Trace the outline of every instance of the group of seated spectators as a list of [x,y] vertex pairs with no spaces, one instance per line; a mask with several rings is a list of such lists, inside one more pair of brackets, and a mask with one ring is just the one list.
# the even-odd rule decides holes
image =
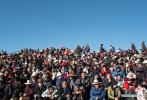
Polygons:
[[[89,45],[83,46],[84,47],[78,46],[74,49],[75,50],[63,47],[59,48],[47,48],[42,50],[36,49],[38,50],[30,49],[24,49],[14,53],[8,53],[4,51],[0,52],[0,100],[119,100],[123,99],[132,100],[147,100],[147,49],[142,50],[138,52],[136,49],[121,50],[121,49],[117,50],[111,45],[109,50],[105,50],[102,43],[98,52],[91,52]],[[131,97],[127,98],[127,95]]]

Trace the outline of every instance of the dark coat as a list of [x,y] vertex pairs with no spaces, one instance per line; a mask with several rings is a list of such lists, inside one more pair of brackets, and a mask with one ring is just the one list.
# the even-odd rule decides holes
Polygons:
[[33,93],[37,95],[37,97],[41,97],[42,93],[46,90],[46,86],[44,85],[41,86],[43,87],[38,87],[40,86],[36,85],[33,90]]
[[8,84],[4,90],[4,100],[10,100],[10,99],[12,95],[12,90],[13,92],[12,88],[13,90],[12,84]]

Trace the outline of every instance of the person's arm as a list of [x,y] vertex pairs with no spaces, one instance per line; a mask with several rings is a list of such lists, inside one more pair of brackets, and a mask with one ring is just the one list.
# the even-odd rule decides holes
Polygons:
[[100,98],[103,100],[104,97],[105,99],[105,91],[106,90],[102,89]]
[[54,97],[57,98],[59,96],[57,92],[57,90],[55,90],[54,93]]
[[48,97],[48,90],[45,90],[42,94],[41,96],[44,97]]

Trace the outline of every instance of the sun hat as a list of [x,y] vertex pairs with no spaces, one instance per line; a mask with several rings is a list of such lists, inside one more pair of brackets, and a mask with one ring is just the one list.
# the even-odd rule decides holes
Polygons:
[[67,76],[69,77],[76,76],[72,70]]
[[26,80],[28,81],[24,84],[28,85],[31,84],[30,80]]
[[92,84],[92,85],[96,85],[100,83],[98,80],[94,80]]
[[136,79],[136,76],[131,70],[127,75],[126,77],[129,79]]

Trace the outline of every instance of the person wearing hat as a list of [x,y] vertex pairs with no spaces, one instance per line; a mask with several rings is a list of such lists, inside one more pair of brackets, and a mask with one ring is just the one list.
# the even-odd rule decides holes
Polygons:
[[26,84],[25,82],[26,88],[24,89],[24,93],[22,99],[25,100],[32,100],[33,98],[33,91],[32,86],[30,80],[27,80]]
[[90,100],[104,100],[105,96],[105,92],[104,88],[100,86],[100,82],[97,81],[99,80],[94,80],[91,87],[90,94]]
[[42,97],[50,100],[57,100],[58,96],[57,90],[56,90],[54,86],[50,86],[42,93]]
[[75,82],[75,78],[76,74],[75,76],[74,71],[72,71],[68,74],[67,75],[67,82],[68,82],[71,89],[73,89],[73,87]]

